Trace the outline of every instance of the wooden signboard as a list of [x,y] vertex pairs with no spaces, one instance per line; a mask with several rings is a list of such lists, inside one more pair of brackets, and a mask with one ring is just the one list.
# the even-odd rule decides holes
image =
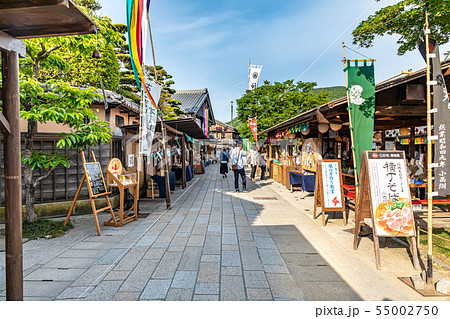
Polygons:
[[407,177],[405,156],[403,151],[363,151],[362,155],[360,177],[359,185],[360,189],[355,210],[355,221],[354,248],[356,251],[358,244],[358,239],[361,226],[364,222],[364,218],[371,218],[372,222],[372,229],[377,269],[381,269],[381,264],[379,246],[379,237],[410,237],[411,249],[413,256],[413,263],[416,270],[418,266],[418,260],[416,244],[414,217],[411,202],[410,191]]
[[343,185],[341,169],[341,160],[319,160],[316,175],[315,199],[314,204],[314,219],[316,219],[316,211],[319,206],[322,210],[322,222],[325,227],[325,212],[332,211],[333,213],[333,218],[335,218],[335,211],[342,211],[345,226],[347,223],[344,201]]
[[[95,154],[91,151],[91,156],[94,162],[86,163],[84,152],[82,150],[81,156],[85,173],[84,174],[80,183],[76,194],[72,204],[65,221],[63,225],[67,225],[74,208],[84,182],[86,180],[88,187],[89,195],[94,216],[94,218],[98,235],[101,236],[101,233],[97,215],[100,212],[108,210],[113,218],[114,214],[108,195],[112,193],[107,191],[106,186],[101,168],[100,163],[96,161]],[[95,199],[101,196],[105,196],[107,206],[98,210],[95,205]]]
[[[136,174],[127,172],[124,168],[120,160],[116,158],[112,158],[108,163],[106,171],[107,179],[107,186],[119,188],[120,200],[120,204],[119,211],[114,214],[110,220],[104,222],[105,225],[118,226],[122,226],[127,223],[137,220],[139,192],[139,186],[136,180]],[[124,206],[125,190],[130,189],[134,197],[133,205],[128,211],[124,212]],[[133,209],[133,214],[129,214]]]
[[316,138],[309,138],[304,141],[302,148],[302,169],[305,170],[309,171],[316,172],[316,169],[319,157],[318,150],[318,139]]
[[100,164],[99,162],[93,162],[89,163],[85,163],[83,164],[88,183],[87,182],[89,190],[92,195],[101,195],[105,193],[107,193],[106,186],[103,176]]

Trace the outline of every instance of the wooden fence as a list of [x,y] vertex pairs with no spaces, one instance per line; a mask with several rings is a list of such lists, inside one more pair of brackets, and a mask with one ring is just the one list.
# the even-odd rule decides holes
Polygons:
[[[50,176],[40,182],[37,187],[35,194],[35,203],[42,203],[60,201],[69,201],[73,199],[75,195],[80,181],[84,173],[83,166],[80,153],[71,160],[71,166],[67,168],[60,166],[53,171]],[[104,174],[108,162],[113,156],[122,159],[122,151],[121,138],[113,138],[110,144],[103,144],[86,150],[87,160],[91,162],[90,151],[94,151],[96,158],[101,164]],[[56,143],[59,138],[57,134],[38,134],[34,143],[34,151],[41,151],[50,152],[55,151],[64,152],[74,156],[77,152],[76,150],[61,150],[56,147]],[[0,206],[4,206],[5,201],[4,186],[4,155],[3,138],[0,134],[0,202]],[[82,188],[80,199],[89,199],[87,186]],[[46,173],[46,169],[35,170],[34,179]],[[22,201],[25,205],[25,188],[22,175]],[[24,144],[22,139],[22,152],[24,149]],[[25,166],[22,163],[22,172]]]

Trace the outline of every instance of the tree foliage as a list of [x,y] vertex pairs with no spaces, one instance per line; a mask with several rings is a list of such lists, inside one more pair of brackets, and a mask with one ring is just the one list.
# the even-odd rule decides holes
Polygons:
[[307,110],[319,106],[327,101],[327,92],[313,93],[313,89],[316,83],[308,82],[299,82],[295,83],[292,79],[282,83],[278,82],[271,83],[267,81],[261,86],[253,90],[248,90],[244,96],[237,100],[237,110],[239,120],[243,123],[243,127],[239,130],[241,137],[253,139],[248,123],[249,118],[257,117],[257,124],[259,132],[299,114]]
[[428,1],[429,23],[432,37],[436,39],[440,44],[446,43],[450,41],[450,1],[446,0],[402,0],[397,3],[383,8],[360,23],[357,28],[353,31],[353,43],[366,48],[371,47],[376,36],[395,35],[400,36],[397,42],[399,45],[398,54],[401,55],[416,48],[416,44],[422,32],[425,22],[425,5]]

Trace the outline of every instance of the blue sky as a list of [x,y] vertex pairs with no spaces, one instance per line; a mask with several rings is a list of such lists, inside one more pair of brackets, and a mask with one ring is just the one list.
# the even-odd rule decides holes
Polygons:
[[[230,102],[241,97],[247,88],[249,57],[252,64],[264,65],[259,83],[267,79],[272,82],[298,78],[334,41],[338,39],[335,45],[311,68],[299,80],[316,82],[319,87],[345,85],[345,79],[342,63],[342,40],[349,46],[367,56],[376,59],[376,81],[378,82],[409,69],[417,70],[426,66],[418,52],[411,52],[397,57],[397,38],[393,36],[376,38],[373,48],[363,49],[352,44],[351,31],[357,26],[358,21],[343,36],[339,37],[375,0],[317,0],[313,1],[297,0],[226,0],[222,1],[200,0],[151,0],[150,17],[157,64],[163,66],[173,77],[175,89],[193,89],[208,88],[216,119],[223,121],[230,121]],[[126,23],[126,0],[101,0],[103,8],[100,13],[110,17],[114,23]],[[398,2],[394,0],[382,0],[374,5],[358,20],[360,21],[385,6]],[[352,59],[364,58],[347,50],[347,58]],[[441,55],[450,49],[449,45],[441,46]],[[148,51],[147,64],[151,64],[150,49]]]

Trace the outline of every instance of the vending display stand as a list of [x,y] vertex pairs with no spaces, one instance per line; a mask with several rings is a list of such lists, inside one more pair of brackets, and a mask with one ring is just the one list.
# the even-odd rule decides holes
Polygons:
[[[136,174],[127,172],[123,167],[121,162],[118,158],[113,158],[108,163],[106,171],[106,185],[112,187],[116,187],[119,189],[120,197],[120,204],[119,211],[114,214],[110,220],[104,222],[104,225],[113,226],[121,226],[137,219],[139,191],[139,186],[136,180]],[[134,194],[134,199],[132,207],[125,212],[124,211],[124,206],[125,190],[128,189]],[[129,215],[132,210],[135,212],[131,215]]]

